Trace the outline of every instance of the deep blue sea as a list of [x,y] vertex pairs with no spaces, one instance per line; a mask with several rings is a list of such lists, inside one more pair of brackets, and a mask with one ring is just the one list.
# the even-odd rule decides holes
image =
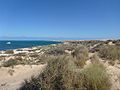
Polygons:
[[25,48],[36,46],[38,46],[47,45],[60,43],[61,42],[51,41],[0,41],[0,50],[7,50],[12,49]]

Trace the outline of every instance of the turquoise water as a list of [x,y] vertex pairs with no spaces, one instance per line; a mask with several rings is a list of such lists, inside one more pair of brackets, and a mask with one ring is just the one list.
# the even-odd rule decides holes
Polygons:
[[61,42],[49,41],[0,41],[0,50],[7,50],[12,49],[25,48],[29,47],[38,46],[47,45],[60,43]]

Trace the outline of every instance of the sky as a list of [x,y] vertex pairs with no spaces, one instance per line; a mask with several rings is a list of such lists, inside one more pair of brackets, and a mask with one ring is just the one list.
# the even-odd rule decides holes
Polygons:
[[119,38],[120,36],[120,0],[0,0],[0,37],[49,37],[54,38],[52,37],[75,38]]

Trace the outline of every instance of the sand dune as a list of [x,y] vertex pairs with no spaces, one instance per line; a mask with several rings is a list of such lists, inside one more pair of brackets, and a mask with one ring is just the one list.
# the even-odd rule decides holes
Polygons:
[[4,67],[0,68],[0,90],[15,90],[19,88],[24,81],[24,79],[30,79],[31,76],[36,76],[42,71],[45,66],[46,65],[30,65],[32,66],[28,65],[22,66],[23,65],[18,65],[13,68],[13,69],[9,67]]

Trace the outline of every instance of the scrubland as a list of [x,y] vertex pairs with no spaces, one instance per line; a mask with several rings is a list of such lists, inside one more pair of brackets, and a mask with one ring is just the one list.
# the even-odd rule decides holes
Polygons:
[[120,88],[120,40],[108,40],[104,41],[95,40],[91,41],[64,41],[64,43],[60,44],[37,47],[35,49],[27,50],[28,52],[27,53],[23,52],[15,54],[16,51],[12,50],[3,52],[9,54],[13,54],[13,56],[7,56],[7,61],[6,58],[2,56],[0,57],[2,61],[3,57],[4,59],[1,63],[1,67],[9,67],[13,68],[18,65],[45,65],[45,69],[41,72],[36,76],[30,76],[32,77],[23,81],[18,89],[19,90],[119,90]]

